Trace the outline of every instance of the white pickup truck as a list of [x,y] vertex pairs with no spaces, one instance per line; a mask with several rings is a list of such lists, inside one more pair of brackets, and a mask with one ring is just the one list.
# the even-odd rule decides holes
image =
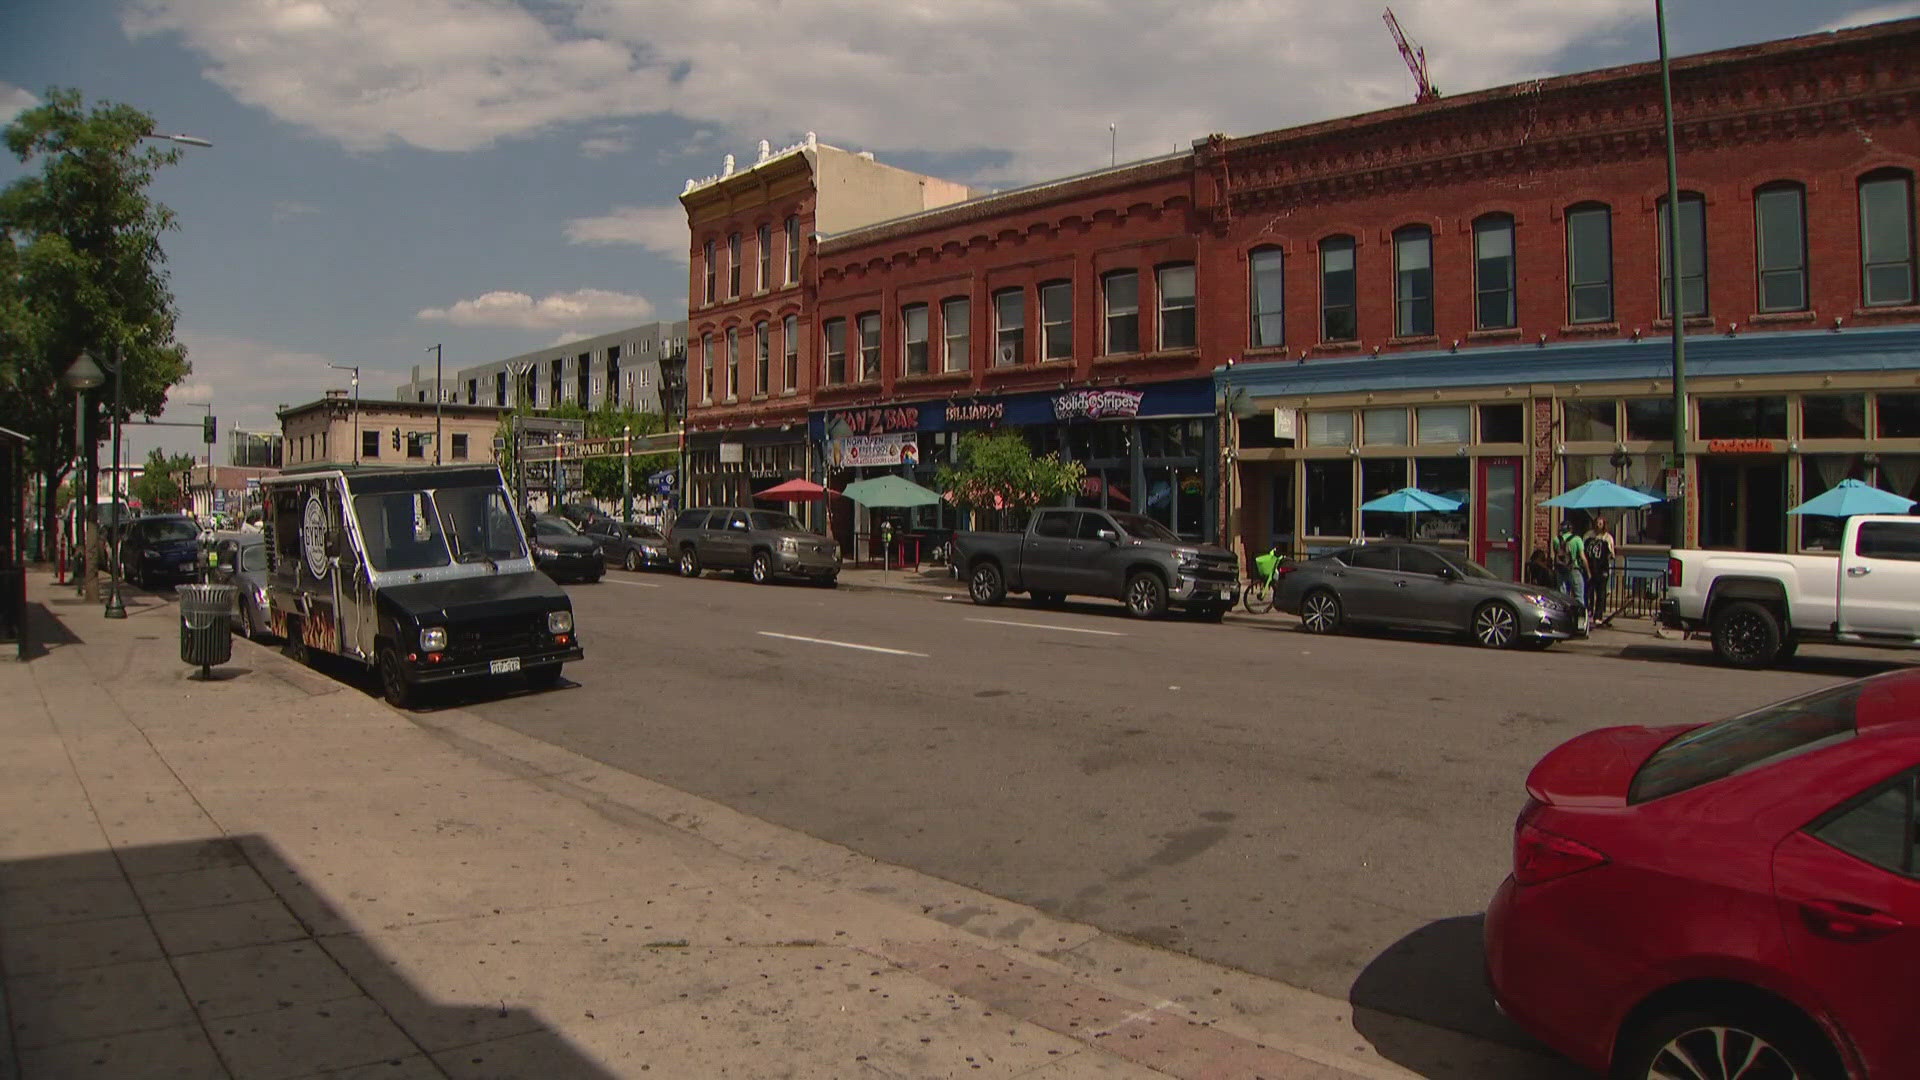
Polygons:
[[1792,655],[1802,641],[1920,649],[1920,516],[1855,516],[1846,520],[1839,557],[1696,550],[1671,551],[1661,622],[1686,631],[1707,631],[1719,661],[1736,667],[1763,668]]

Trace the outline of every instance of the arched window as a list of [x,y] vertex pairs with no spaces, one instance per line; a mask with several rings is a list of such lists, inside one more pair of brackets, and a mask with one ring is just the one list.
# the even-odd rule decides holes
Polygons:
[[1113,270],[1102,276],[1101,285],[1105,316],[1105,338],[1103,352],[1108,355],[1135,353],[1140,349],[1139,318],[1139,280],[1137,269]]
[[1352,236],[1338,235],[1325,238],[1319,243],[1321,274],[1322,342],[1350,341],[1357,338],[1356,282],[1355,277],[1355,242]]
[[847,328],[845,318],[828,319],[822,324],[825,383],[830,386],[842,385],[847,382],[846,332]]
[[771,379],[770,324],[764,321],[756,323],[756,347],[755,380],[751,390],[754,395],[765,396],[769,392]]
[[1762,312],[1786,312],[1807,310],[1808,298],[1804,188],[1798,183],[1779,182],[1766,185],[1757,190],[1754,197],[1758,310]]
[[1041,360],[1067,360],[1073,357],[1073,308],[1072,285],[1070,281],[1061,280],[1042,283],[1038,288],[1041,329]]
[[859,314],[857,319],[860,361],[859,378],[863,381],[878,381],[881,376],[881,317],[878,311]]
[[1490,213],[1473,221],[1475,287],[1476,293],[1475,328],[1481,330],[1505,329],[1517,327],[1516,272],[1516,254],[1513,216],[1505,213]]
[[995,342],[994,366],[1014,366],[1024,362],[1025,322],[1023,290],[1017,287],[1001,290],[993,294]]
[[1158,303],[1158,349],[1190,349],[1197,345],[1197,318],[1195,269],[1191,262],[1158,267],[1156,271],[1156,287]]
[[1915,278],[1912,173],[1889,169],[1867,174],[1859,181],[1859,201],[1861,226],[1863,299],[1866,306],[1908,305],[1915,302]]
[[1425,225],[1412,225],[1396,230],[1393,236],[1395,265],[1396,337],[1431,336],[1434,332],[1434,305],[1432,259],[1432,230]]
[[[1705,316],[1709,313],[1707,280],[1705,206],[1703,197],[1697,193],[1681,192],[1679,206],[1679,257],[1682,312],[1687,317]],[[1671,318],[1673,280],[1669,260],[1667,199],[1658,202],[1660,277],[1660,313],[1663,318]]]
[[1284,346],[1284,252],[1278,247],[1261,247],[1249,253],[1249,276],[1250,348]]
[[1566,226],[1569,293],[1569,320],[1573,323],[1603,323],[1613,320],[1613,294],[1610,208],[1603,204],[1589,203],[1569,208],[1565,214]]
[[929,309],[926,303],[914,303],[902,307],[900,320],[902,339],[903,373],[910,375],[926,374],[928,370],[929,342]]

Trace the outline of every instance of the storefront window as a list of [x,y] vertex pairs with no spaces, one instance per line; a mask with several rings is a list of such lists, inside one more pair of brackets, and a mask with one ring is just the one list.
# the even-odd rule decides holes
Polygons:
[[1204,535],[1205,509],[1205,486],[1199,470],[1167,466],[1148,466],[1143,471],[1147,489],[1146,515],[1166,526],[1184,538],[1199,538]]
[[1879,469],[1879,486],[1894,493],[1920,502],[1920,455],[1883,455]]
[[1417,407],[1417,441],[1421,444],[1450,443],[1466,443],[1470,441],[1471,407],[1464,405],[1439,405]]
[[[1563,460],[1563,490],[1569,490],[1592,479],[1606,479],[1640,492],[1658,497],[1664,501],[1637,510],[1613,509],[1594,512],[1608,518],[1611,530],[1620,544],[1666,545],[1669,541],[1670,511],[1665,501],[1665,455],[1657,453],[1624,456],[1625,466],[1616,468],[1611,455],[1567,455]],[[1581,510],[1567,510],[1562,513],[1582,534],[1591,526],[1593,515]]]
[[[1844,479],[1867,480],[1867,467],[1861,454],[1823,454],[1802,456],[1799,502],[1804,502],[1826,492]],[[1845,519],[1810,515],[1793,515],[1801,530],[1801,549],[1807,551],[1839,551]]]
[[1416,540],[1423,542],[1465,541],[1468,537],[1469,509],[1472,504],[1471,479],[1472,463],[1470,459],[1456,456],[1414,459],[1414,486],[1426,492],[1460,502],[1460,507],[1456,511],[1421,513],[1415,522]]
[[1350,410],[1323,412],[1311,412],[1306,415],[1307,444],[1314,447],[1346,447],[1354,444],[1353,414]]
[[1362,410],[1364,444],[1371,446],[1404,446],[1409,444],[1408,413],[1405,408],[1381,408]]
[[1568,400],[1563,403],[1564,422],[1562,439],[1567,442],[1595,441],[1617,442],[1617,402],[1612,399],[1601,400]]
[[1749,397],[1704,397],[1698,400],[1699,437],[1704,439],[1727,438],[1785,438],[1787,434],[1787,402],[1783,396]]
[[1627,433],[1627,439],[1635,441],[1663,441],[1671,443],[1673,436],[1673,398],[1630,399],[1625,402]]
[[[1386,459],[1363,459],[1360,464],[1361,482],[1360,503],[1391,494],[1407,486],[1407,461],[1403,458]],[[1361,535],[1370,538],[1408,539],[1409,516],[1401,513],[1365,511],[1361,516]]]
[[1350,460],[1308,461],[1305,466],[1306,533],[1311,536],[1348,538],[1352,536],[1353,490],[1353,469]]
[[1802,399],[1801,437],[1810,439],[1827,438],[1840,438],[1855,439],[1865,437],[1865,395],[1850,394],[1846,395],[1808,395]]
[[1525,441],[1523,406],[1516,404],[1484,405],[1479,407],[1480,432],[1479,441],[1483,443],[1521,443]]
[[1911,438],[1920,437],[1920,394],[1910,393],[1881,393],[1877,400],[1878,419],[1877,424],[1878,435],[1882,438]]

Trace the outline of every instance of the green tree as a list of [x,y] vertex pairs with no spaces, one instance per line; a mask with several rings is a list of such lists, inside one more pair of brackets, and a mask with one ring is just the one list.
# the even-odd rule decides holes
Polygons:
[[[173,339],[177,315],[167,279],[161,234],[174,226],[174,213],[147,196],[155,171],[177,160],[179,151],[142,146],[141,139],[152,131],[152,117],[129,106],[101,102],[88,109],[77,91],[52,89],[43,104],[22,113],[1,133],[9,153],[36,170],[0,190],[0,424],[31,437],[31,464],[53,490],[68,471],[74,452],[74,407],[60,377],[81,351],[92,352],[105,369],[116,355],[125,359],[122,391],[125,413],[160,414],[168,391],[190,372],[184,349]],[[98,407],[111,408],[111,390],[93,393]],[[44,525],[51,530],[54,515],[49,505]]]
[[132,480],[128,487],[131,497],[140,501],[142,509],[148,512],[174,512],[182,509],[185,503],[185,490],[180,477],[190,473],[195,466],[194,457],[185,454],[167,455],[156,447],[149,452],[142,475]]
[[1011,430],[965,433],[956,447],[954,464],[940,466],[935,483],[952,496],[956,505],[978,512],[1011,512],[1017,519],[1035,507],[1061,502],[1079,493],[1085,476],[1085,466],[1077,462],[1062,462],[1056,453],[1036,457],[1022,434]]
[[[564,403],[549,409],[537,410],[540,416],[585,421],[587,438],[618,437],[629,427],[633,436],[657,434],[665,429],[664,418],[657,414],[607,406],[592,410],[573,403]],[[584,464],[584,482],[587,493],[601,501],[618,501],[622,493],[622,458],[617,456],[589,458]],[[636,498],[644,494],[645,479],[649,474],[674,464],[674,454],[659,453],[634,456],[631,468]],[[498,462],[510,482],[513,474],[512,415],[533,415],[523,406],[503,418],[496,433],[505,443]]]

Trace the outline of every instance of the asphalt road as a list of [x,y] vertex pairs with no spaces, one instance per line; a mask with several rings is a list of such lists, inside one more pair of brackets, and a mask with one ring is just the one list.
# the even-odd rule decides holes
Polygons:
[[1104,602],[1046,611],[1015,600],[993,609],[911,595],[612,573],[600,584],[570,588],[588,658],[568,668],[563,690],[461,704],[495,721],[605,762],[875,857],[1202,958],[1393,1013],[1496,1038],[1517,1037],[1492,1011],[1481,986],[1478,914],[1509,866],[1510,830],[1529,765],[1557,743],[1595,726],[1708,719],[1862,673],[1833,667],[1763,672],[1559,653],[1495,653],[1444,641],[1381,637],[1320,638],[1275,626],[1134,621]]

